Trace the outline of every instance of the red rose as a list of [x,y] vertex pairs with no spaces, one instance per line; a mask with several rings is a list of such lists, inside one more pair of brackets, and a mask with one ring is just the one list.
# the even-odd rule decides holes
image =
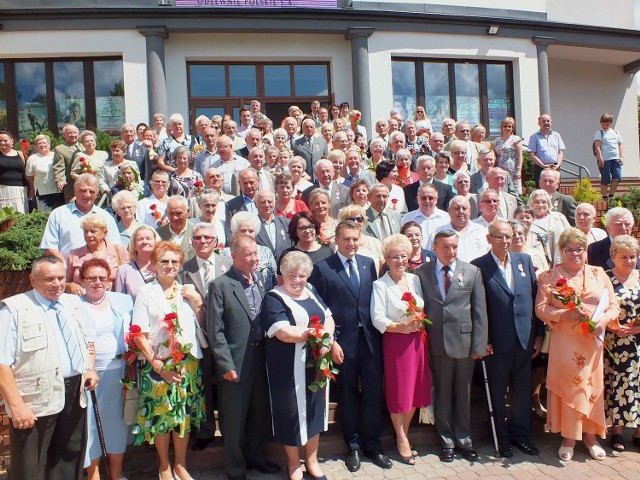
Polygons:
[[152,204],[149,208],[151,209],[149,210],[155,211],[157,208],[156,204]]
[[131,325],[129,329],[129,332],[132,333],[141,333],[141,327],[138,325]]
[[414,299],[413,295],[409,292],[406,292],[402,295],[401,300],[404,301],[412,302]]
[[567,279],[562,277],[558,279],[556,283],[556,287],[560,287],[566,285],[567,283]]
[[194,186],[196,187],[200,187],[204,184],[200,181],[198,181],[194,183]]
[[169,321],[173,321],[173,320],[177,319],[177,313],[173,312],[170,313],[169,313],[165,316],[165,320]]
[[311,324],[315,324],[320,323],[320,317],[316,315],[310,317],[310,322]]
[[398,203],[398,199],[394,199],[396,198],[392,199],[391,200],[392,204],[394,204],[394,205]]

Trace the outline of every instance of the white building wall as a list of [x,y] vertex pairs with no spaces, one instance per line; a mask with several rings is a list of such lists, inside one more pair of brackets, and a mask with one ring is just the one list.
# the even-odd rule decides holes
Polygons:
[[51,31],[35,33],[31,32],[0,32],[0,58],[35,58],[119,56],[123,57],[126,121],[131,123],[148,122],[148,91],[146,61],[146,42],[144,37],[135,30],[107,30],[103,31],[83,31],[80,39],[78,31]]
[[610,112],[614,114],[614,128],[619,131],[624,140],[625,160],[622,176],[640,176],[636,83],[633,75],[622,73],[622,66],[574,61],[562,59],[549,59],[550,78],[551,112],[554,122],[553,126],[562,136],[566,146],[565,158],[585,165],[590,171],[592,177],[599,177],[596,160],[592,153],[592,142],[595,131],[600,128],[599,120],[601,113]]
[[424,4],[436,6],[441,5],[463,7],[501,9],[518,10],[534,12],[546,12],[546,7],[545,0],[470,0],[466,1],[452,0],[438,0],[434,1],[416,0],[358,0],[362,3],[388,3],[415,4],[420,5]]
[[551,21],[576,24],[602,26],[616,28],[635,29],[634,0],[617,0],[610,2],[599,0],[546,0],[547,8],[548,20]]

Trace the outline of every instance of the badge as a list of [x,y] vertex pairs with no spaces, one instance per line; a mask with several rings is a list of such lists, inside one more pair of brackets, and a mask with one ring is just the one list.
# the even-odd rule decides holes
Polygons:
[[518,265],[518,269],[520,272],[521,277],[526,277],[526,275],[524,271],[524,268],[522,263],[519,263]]

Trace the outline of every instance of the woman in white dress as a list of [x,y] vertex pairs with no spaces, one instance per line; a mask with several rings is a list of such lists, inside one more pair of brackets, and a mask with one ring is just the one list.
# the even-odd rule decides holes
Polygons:
[[559,262],[560,258],[560,253],[557,248],[558,239],[562,233],[571,227],[566,218],[562,213],[552,211],[552,205],[550,197],[546,191],[541,189],[537,189],[532,192],[528,201],[528,205],[533,208],[535,217],[530,229],[532,233],[540,234],[547,238],[548,255],[552,264]]

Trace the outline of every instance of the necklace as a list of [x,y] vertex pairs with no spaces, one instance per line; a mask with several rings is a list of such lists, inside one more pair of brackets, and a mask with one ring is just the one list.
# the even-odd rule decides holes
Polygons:
[[171,300],[176,298],[178,294],[178,286],[177,282],[174,281],[170,293],[164,292],[165,297],[167,300]]
[[105,292],[105,295],[100,299],[96,301],[92,301],[87,299],[87,302],[92,305],[99,305],[103,303],[106,299],[107,298],[107,294]]

